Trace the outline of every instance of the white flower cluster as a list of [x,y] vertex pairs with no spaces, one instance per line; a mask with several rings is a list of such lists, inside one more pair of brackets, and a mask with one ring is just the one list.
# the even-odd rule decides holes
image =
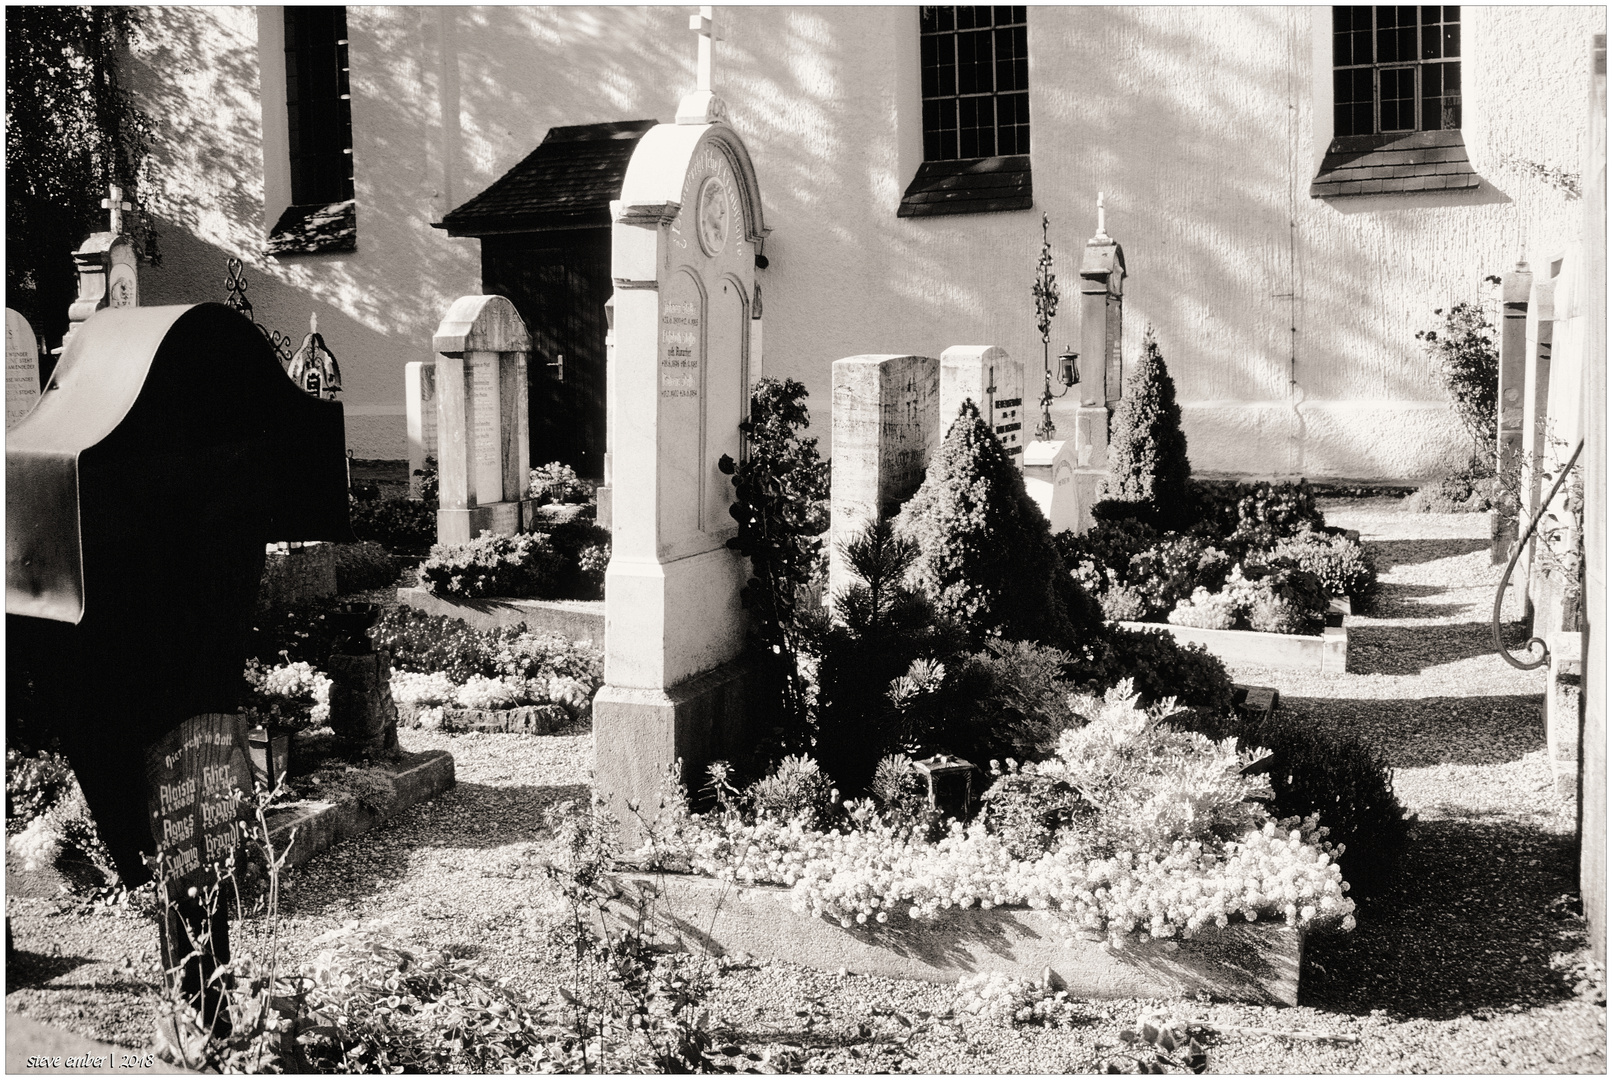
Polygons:
[[312,701],[316,704],[328,704],[331,681],[328,676],[316,670],[306,662],[295,662],[263,671],[261,688],[266,693],[285,697],[293,700]]
[[991,972],[965,976],[958,983],[954,1009],[959,1014],[976,1016],[989,1021],[1019,1025],[1034,1024],[1068,1026],[1077,1018],[1077,1009],[1065,990],[1054,988],[1049,982]]
[[454,699],[461,708],[486,710],[505,709],[529,703],[532,699],[533,684],[526,679],[501,676],[492,678],[473,674],[456,690]]
[[843,926],[886,922],[893,910],[915,919],[933,918],[947,910],[1019,905],[1071,913],[1084,937],[1107,938],[1117,947],[1128,934],[1166,940],[1193,935],[1207,926],[1279,917],[1292,926],[1333,925],[1352,930],[1354,902],[1345,896],[1348,887],[1314,820],[1269,822],[1217,852],[1196,841],[1176,843],[1163,854],[1121,852],[1107,859],[1085,859],[1069,844],[1031,861],[1015,859],[999,838],[977,823],[966,828],[958,824],[935,845],[874,819],[854,831],[813,832],[798,821],[719,822],[696,816],[684,818],[661,842],[662,854],[679,850],[693,870],[741,884],[776,884],[792,887],[796,911],[837,921]]
[[441,672],[426,674],[393,669],[390,679],[390,688],[394,702],[400,705],[412,705],[424,707],[439,706],[453,702],[456,697],[456,687],[446,674]]
[[52,866],[61,848],[62,838],[50,819],[50,815],[46,814],[36,818],[20,832],[7,840],[8,852],[21,859],[25,870],[34,871]]

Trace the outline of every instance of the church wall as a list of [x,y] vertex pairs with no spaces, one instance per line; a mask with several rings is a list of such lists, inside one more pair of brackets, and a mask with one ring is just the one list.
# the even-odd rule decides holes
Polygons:
[[[1177,382],[1195,465],[1201,470],[1395,478],[1429,475],[1464,443],[1415,334],[1455,300],[1484,298],[1483,276],[1509,268],[1523,243],[1537,263],[1576,220],[1580,207],[1530,175],[1519,159],[1576,172],[1582,135],[1585,36],[1604,25],[1604,8],[1464,8],[1464,139],[1483,184],[1474,195],[1310,199],[1307,189],[1331,131],[1328,9],[1031,7],[1029,19],[1034,211],[899,220],[899,197],[921,159],[915,8],[718,8],[717,86],[758,167],[768,225],[763,373],[802,379],[826,436],[830,363],[842,356],[873,352],[938,354],[952,344],[999,343],[1034,369],[1041,355],[1030,290],[1046,210],[1063,298],[1053,329],[1053,351],[1079,340],[1078,263],[1100,189],[1127,259],[1125,356],[1134,358],[1151,323]],[[264,64],[279,61],[259,44],[258,21],[282,18],[279,8],[156,8],[134,79],[161,128],[153,208],[164,224],[165,265],[141,272],[145,303],[223,299],[223,258],[244,257],[259,320],[301,340],[311,310],[343,366],[350,443],[358,457],[403,457],[403,364],[430,357],[430,334],[454,297],[479,290],[479,244],[429,227],[527,155],[550,126],[638,118],[669,120],[693,80],[694,43],[685,8],[358,8],[349,8],[359,250],[348,254],[267,259],[258,252],[280,191],[274,114],[263,109]]]

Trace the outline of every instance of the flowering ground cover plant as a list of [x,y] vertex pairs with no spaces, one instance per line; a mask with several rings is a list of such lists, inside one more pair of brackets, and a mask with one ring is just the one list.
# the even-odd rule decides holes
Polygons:
[[[773,884],[792,888],[796,910],[846,925],[887,922],[892,914],[927,920],[949,909],[1017,905],[1070,912],[1080,935],[1121,945],[1127,937],[1173,939],[1237,921],[1280,920],[1291,926],[1352,928],[1354,906],[1318,818],[1272,820],[1261,802],[1272,794],[1268,779],[1248,771],[1262,754],[1177,729],[1167,722],[1174,704],[1142,709],[1127,682],[1102,697],[1075,697],[1070,708],[1087,722],[1062,733],[1055,753],[1042,763],[1009,769],[1016,791],[970,823],[951,821],[937,840],[901,806],[867,799],[847,803],[836,827],[814,829],[807,804],[783,814],[775,805],[744,812],[730,799],[708,814],[693,813],[675,783],[650,827],[651,838],[641,856],[666,868],[683,868],[743,884]],[[1070,812],[1032,840],[1004,825],[1016,815],[1003,811],[1002,801],[1041,802],[1056,788]]]

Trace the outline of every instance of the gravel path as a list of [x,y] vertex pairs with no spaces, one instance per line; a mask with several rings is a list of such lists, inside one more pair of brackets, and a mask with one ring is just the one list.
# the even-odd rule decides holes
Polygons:
[[[1543,676],[1513,671],[1488,650],[1486,620],[1499,570],[1488,564],[1486,522],[1482,515],[1406,515],[1387,499],[1332,503],[1328,521],[1359,529],[1378,557],[1384,584],[1380,605],[1352,621],[1349,673],[1327,677],[1238,668],[1235,679],[1279,688],[1286,711],[1372,739],[1394,765],[1396,789],[1420,819],[1399,888],[1361,908],[1357,931],[1308,943],[1298,1008],[1124,1001],[1082,1004],[1068,1030],[1018,1029],[951,1016],[952,988],[774,964],[737,964],[723,976],[708,1003],[725,1039],[755,1052],[797,1047],[803,1072],[1037,1073],[1093,1070],[1119,1049],[1118,1032],[1154,1008],[1227,1026],[1354,1036],[1355,1043],[1311,1043],[1238,1032],[1209,1039],[1210,1070],[1221,1073],[1434,1072],[1606,1072],[1605,1008],[1574,992],[1572,967],[1584,948],[1583,922],[1560,902],[1576,882],[1571,807],[1556,795],[1544,757],[1539,705]],[[287,875],[280,934],[282,955],[296,963],[311,958],[314,937],[359,918],[384,918],[422,946],[451,946],[531,994],[549,997],[564,965],[547,934],[561,908],[536,866],[551,847],[542,812],[557,801],[587,800],[592,736],[445,735],[401,732],[406,749],[447,748],[456,756],[458,787],[361,842],[344,846]],[[7,908],[22,957],[8,966],[7,1006],[81,1033],[134,1048],[149,1042],[155,949],[149,922],[131,916],[82,916],[9,867]],[[262,950],[265,921],[248,919],[236,931],[240,951]]]

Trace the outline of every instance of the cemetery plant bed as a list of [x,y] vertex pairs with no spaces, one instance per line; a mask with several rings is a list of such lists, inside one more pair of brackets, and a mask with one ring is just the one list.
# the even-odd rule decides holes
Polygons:
[[[1178,941],[1128,942],[1117,950],[1102,940],[1083,940],[1071,915],[1015,906],[949,911],[926,921],[895,913],[887,923],[844,927],[827,918],[804,918],[793,909],[791,891],[778,886],[744,886],[698,875],[637,873],[624,876],[659,893],[663,926],[719,956],[735,954],[785,961],[826,971],[845,969],[856,974],[953,983],[965,975],[987,973],[1034,979],[1049,970],[1074,999],[1184,999],[1202,995],[1218,1001],[1297,1005],[1305,931],[1278,923],[1234,924],[1224,929],[1206,928],[1199,936]],[[624,917],[628,910],[618,902],[612,913]]]
[[433,614],[461,620],[480,630],[492,630],[524,626],[530,630],[553,633],[577,641],[603,642],[605,626],[605,602],[601,601],[483,598],[473,600],[451,599],[439,596],[419,587],[397,589],[397,598],[400,603]]
[[406,727],[436,727],[446,732],[522,733],[536,735],[548,735],[570,730],[574,723],[572,716],[559,705],[527,705],[498,709],[476,709],[422,706],[413,704],[398,704],[399,724]]
[[[311,797],[273,804],[265,814],[274,851],[286,853],[286,866],[296,866],[345,841],[364,835],[417,804],[434,798],[455,785],[454,757],[444,750],[429,750],[403,754],[395,761],[366,762],[362,770],[369,774],[363,786],[345,787],[337,777],[329,798]],[[303,777],[297,787],[317,792]],[[385,772],[384,782],[376,783],[375,770]]]
[[1226,663],[1275,670],[1311,671],[1326,674],[1341,674],[1346,670],[1348,647],[1347,619],[1352,613],[1349,597],[1338,597],[1331,600],[1331,611],[1339,625],[1325,625],[1320,634],[1310,635],[1274,633],[1250,630],[1202,628],[1163,623],[1125,621],[1119,624],[1127,629],[1164,631],[1183,644],[1196,643]]

